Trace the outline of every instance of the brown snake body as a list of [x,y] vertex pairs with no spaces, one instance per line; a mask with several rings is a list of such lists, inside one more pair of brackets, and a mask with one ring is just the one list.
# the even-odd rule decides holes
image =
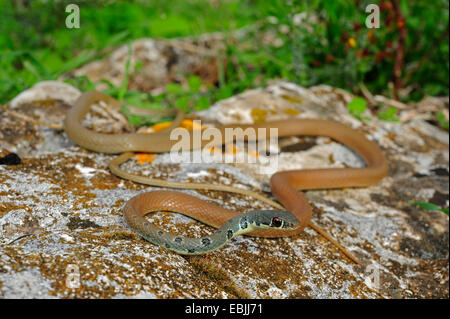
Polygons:
[[[99,92],[86,92],[81,95],[67,115],[64,124],[66,134],[77,144],[90,150],[107,153],[124,153],[110,163],[111,172],[121,177],[141,183],[162,187],[219,190],[239,193],[252,196],[278,208],[287,210],[295,216],[299,222],[299,226],[290,230],[267,230],[254,232],[250,235],[269,237],[289,236],[300,233],[307,225],[314,226],[310,221],[312,211],[307,199],[299,190],[351,187],[363,187],[377,183],[386,175],[388,168],[387,162],[380,148],[362,134],[340,123],[328,120],[310,119],[293,119],[247,125],[226,125],[233,128],[278,128],[278,137],[303,135],[316,136],[325,136],[343,144],[357,153],[367,163],[365,168],[336,168],[314,169],[280,171],[272,175],[270,183],[272,193],[282,206],[254,192],[228,186],[193,183],[179,183],[139,176],[122,171],[118,166],[130,158],[133,151],[159,153],[168,152],[177,141],[170,140],[170,132],[181,123],[184,115],[182,111],[165,110],[161,111],[133,108],[133,113],[157,115],[177,114],[175,119],[167,129],[153,134],[119,134],[115,135],[96,133],[82,126],[81,121],[93,103],[103,100],[115,108],[122,106],[120,102]],[[148,230],[149,225],[144,226],[145,220],[143,216],[150,211],[167,210],[183,213],[214,227],[220,227],[231,218],[241,213],[221,208],[217,205],[173,191],[157,191],[139,195],[128,202],[124,210],[124,216],[133,229],[140,234]],[[222,134],[223,138],[222,143],[231,142],[225,140],[226,134]],[[217,128],[223,133],[226,127]],[[202,141],[203,145],[210,141]],[[350,258],[355,259],[347,253]],[[312,227],[317,230],[317,226]]]

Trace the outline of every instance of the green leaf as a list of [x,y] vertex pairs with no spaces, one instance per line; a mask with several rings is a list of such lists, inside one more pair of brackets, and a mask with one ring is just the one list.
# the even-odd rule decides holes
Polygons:
[[[122,104],[120,111],[127,117],[129,123],[135,127],[139,127],[143,125],[153,125],[159,122],[172,120],[172,118],[168,116],[164,115],[163,116],[159,115],[141,115],[133,114],[126,104]],[[165,107],[157,104],[142,105],[146,108],[157,109],[162,109]]]
[[443,113],[442,112],[438,112],[437,114],[437,118],[440,126],[448,131],[449,129],[449,121],[447,121]]
[[363,117],[362,114],[364,113],[367,108],[367,104],[366,100],[360,97],[356,97],[351,101],[350,101],[347,107],[350,114],[354,116],[356,118],[360,120],[369,120],[369,118],[367,117]]
[[232,87],[228,86],[223,86],[225,87],[221,87],[219,92],[218,97],[219,100],[228,98],[233,95],[233,91]]
[[195,106],[196,110],[200,110],[207,109],[210,105],[210,101],[205,96],[201,96],[197,101]]
[[188,103],[189,101],[187,96],[182,96],[175,100],[175,103],[176,107],[185,111],[188,111]]
[[183,92],[183,87],[181,85],[173,83],[169,83],[168,85],[167,83],[166,90],[167,92],[173,94],[178,94],[182,92]]
[[148,102],[148,98],[147,94],[142,92],[136,91],[128,91],[124,97],[125,101],[129,104],[136,106],[140,106],[145,107],[149,104]]
[[414,206],[419,207],[426,210],[435,210],[443,212],[448,215],[449,215],[449,210],[441,207],[435,204],[427,202],[411,202],[410,204]]
[[188,83],[189,87],[192,92],[197,92],[199,91],[202,84],[202,81],[200,77],[196,76],[192,76],[188,78]]
[[378,113],[377,116],[380,120],[390,121],[394,122],[398,122],[400,120],[396,117],[396,113],[397,111],[394,107],[390,107],[386,110]]
[[365,111],[367,107],[367,103],[366,100],[360,97],[356,97],[351,101],[349,102],[348,107],[349,111],[360,115]]

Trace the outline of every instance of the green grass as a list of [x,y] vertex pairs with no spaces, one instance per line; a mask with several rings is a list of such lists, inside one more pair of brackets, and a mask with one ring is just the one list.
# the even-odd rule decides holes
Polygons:
[[103,51],[115,45],[125,43],[137,38],[146,37],[168,38],[173,37],[193,36],[208,32],[234,30],[252,22],[251,11],[240,13],[239,1],[227,1],[215,7],[207,2],[199,0],[151,1],[77,1],[81,14],[81,29],[67,29],[64,24],[66,14],[64,10],[65,6],[73,1],[47,2],[30,0],[28,7],[19,6],[20,1],[0,1],[0,69],[0,101],[5,102],[38,81],[55,79],[62,74],[105,55],[108,51]]

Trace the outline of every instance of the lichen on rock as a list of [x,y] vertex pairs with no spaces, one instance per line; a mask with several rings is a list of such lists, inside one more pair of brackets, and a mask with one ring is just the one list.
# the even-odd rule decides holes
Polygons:
[[[343,256],[338,249],[309,228],[295,237],[272,239],[239,236],[222,249],[201,257],[184,257],[147,242],[133,233],[121,216],[124,203],[138,193],[155,189],[118,178],[109,172],[107,164],[115,156],[91,152],[74,145],[62,131],[32,125],[3,113],[0,119],[1,156],[13,150],[21,155],[21,165],[0,166],[0,294],[3,298],[28,297],[126,298],[143,296],[155,298],[448,298],[449,263],[448,258],[448,216],[438,211],[425,211],[409,203],[414,202],[432,202],[448,209],[448,134],[422,120],[393,123],[380,120],[370,114],[370,121],[362,122],[349,115],[345,105],[354,97],[349,93],[327,86],[304,88],[291,83],[275,82],[264,88],[254,89],[220,102],[196,115],[207,123],[251,123],[262,119],[266,121],[296,117],[308,117],[338,120],[364,133],[382,148],[389,162],[389,175],[378,184],[367,188],[305,191],[314,209],[313,220],[362,261],[362,266],[357,266]],[[269,175],[257,174],[254,165],[213,163],[208,165],[176,164],[167,165],[167,155],[161,154],[150,164],[140,165],[133,159],[122,168],[146,175],[176,181],[190,181],[229,185],[251,189],[266,195]],[[280,139],[279,169],[360,166],[365,164],[350,150],[327,138],[300,138]],[[268,206],[245,196],[213,191],[180,190],[240,211]],[[170,231],[197,236],[212,232],[210,227],[172,213],[156,213],[155,223],[163,224]],[[14,109],[26,113],[38,109],[42,117],[48,112],[53,114],[52,122],[62,123],[68,104],[55,98],[50,110],[32,100],[16,105]]]

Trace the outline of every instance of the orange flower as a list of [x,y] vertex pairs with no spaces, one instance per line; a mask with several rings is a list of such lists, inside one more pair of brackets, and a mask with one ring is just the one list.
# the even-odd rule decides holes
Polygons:
[[405,20],[403,18],[399,18],[398,20],[397,18],[397,26],[399,29],[404,28],[405,24]]
[[[173,123],[170,121],[165,121],[167,122],[162,122],[155,124],[152,126],[139,132],[140,133],[145,133],[145,134],[158,132],[170,126]],[[189,119],[184,119],[179,126],[189,130],[200,130],[205,128],[205,126],[198,125],[198,124]]]
[[380,5],[380,9],[382,10],[391,11],[393,10],[393,6],[391,2],[389,1],[382,1]]
[[155,159],[157,154],[153,153],[138,153],[136,154],[137,158],[138,164],[142,165],[146,163],[151,163]]
[[171,122],[169,121],[167,122],[161,122],[156,124],[149,128],[153,129],[152,130],[152,132],[157,132],[162,130],[170,126],[171,124]]

